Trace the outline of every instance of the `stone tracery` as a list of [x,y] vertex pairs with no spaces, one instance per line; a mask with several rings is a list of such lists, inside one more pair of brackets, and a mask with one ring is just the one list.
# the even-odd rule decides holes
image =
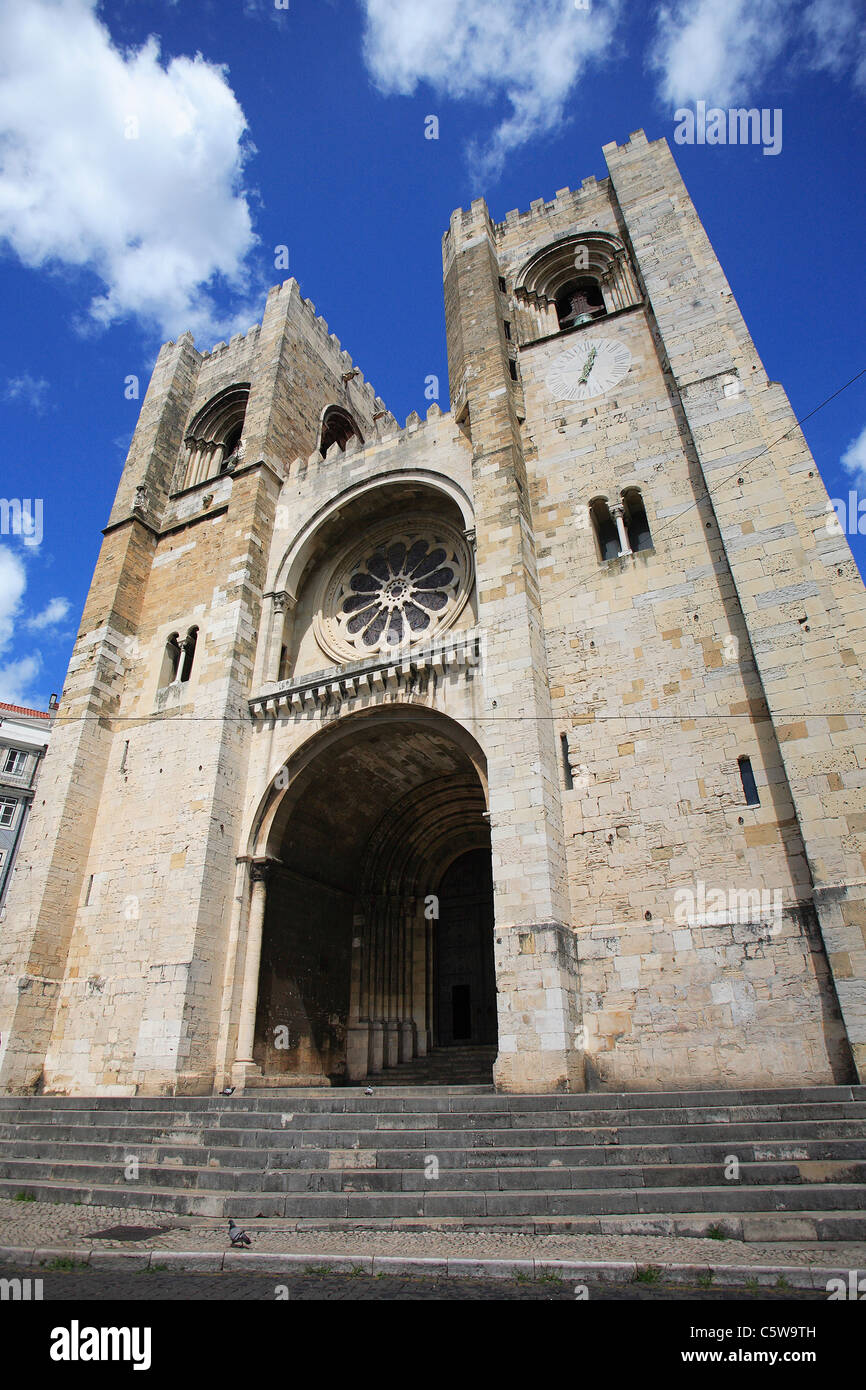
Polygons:
[[448,524],[422,520],[397,529],[393,524],[378,528],[361,546],[356,543],[341,559],[327,584],[316,632],[323,647],[342,660],[363,657],[428,638],[452,624],[466,602],[471,584],[471,554],[464,538]]

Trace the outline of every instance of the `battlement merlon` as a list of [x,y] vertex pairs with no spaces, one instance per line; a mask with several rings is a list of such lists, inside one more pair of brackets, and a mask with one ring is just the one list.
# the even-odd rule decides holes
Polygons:
[[[114,527],[136,514],[154,529],[159,530],[171,494],[181,488],[185,434],[198,412],[221,391],[240,382],[249,382],[250,390],[243,430],[243,457],[247,465],[263,462],[282,478],[292,458],[307,455],[316,445],[323,411],[330,405],[341,406],[355,419],[366,440],[378,437],[377,418],[391,413],[311,302],[303,297],[293,277],[269,290],[261,322],[204,352],[196,348],[191,332],[162,345],[148,386],[108,524]],[[311,358],[319,364],[311,382],[308,370]]]
[[609,179],[599,179],[593,174],[584,178],[579,189],[560,188],[551,200],[535,199],[527,210],[510,209],[502,221],[494,222],[483,199],[475,200],[469,210],[457,209],[452,213],[449,228],[443,238],[443,264],[446,268],[454,247],[465,244],[486,225],[495,241],[501,241],[517,229],[528,235],[536,223],[565,215],[571,217],[584,213],[598,195],[609,196]]

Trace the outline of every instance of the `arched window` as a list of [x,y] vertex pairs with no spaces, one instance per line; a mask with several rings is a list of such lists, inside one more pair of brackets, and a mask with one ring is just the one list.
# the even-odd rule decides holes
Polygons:
[[521,310],[520,342],[531,341],[533,333],[539,337],[569,330],[593,319],[641,304],[641,291],[625,245],[618,237],[597,229],[565,235],[534,254],[525,264],[515,279],[514,297]]
[[178,632],[172,632],[167,640],[163,656],[159,682],[160,688],[170,685],[176,680],[182,655]]
[[240,458],[243,428],[249,393],[249,384],[241,383],[228,388],[213,398],[196,416],[186,433],[187,463],[184,486],[188,487],[232,470]]
[[605,561],[618,557],[621,552],[620,540],[617,527],[607,502],[605,498],[596,498],[590,504],[590,514],[600,560]]
[[597,280],[591,277],[584,276],[569,282],[558,292],[555,303],[560,330],[566,329],[605,315],[607,311],[601,289]]
[[647,515],[640,491],[636,488],[629,488],[622,493],[623,511],[624,521],[630,549],[634,552],[654,549]]
[[363,444],[363,438],[357,425],[349,413],[337,406],[330,406],[325,410],[322,420],[319,450],[323,458],[335,442],[343,451],[354,436]]

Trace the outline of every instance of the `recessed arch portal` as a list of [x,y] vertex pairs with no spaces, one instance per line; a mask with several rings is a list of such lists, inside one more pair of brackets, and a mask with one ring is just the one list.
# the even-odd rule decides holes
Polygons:
[[348,516],[355,525],[363,522],[364,518],[383,510],[397,510],[408,501],[414,506],[420,503],[435,507],[450,504],[452,511],[461,517],[465,528],[474,527],[474,511],[465,490],[451,478],[428,469],[396,469],[384,480],[380,477],[368,479],[349,487],[332,497],[307,521],[282,554],[270,581],[273,589],[284,590],[295,598],[303,575],[317,551],[328,548]]
[[[399,706],[349,717],[309,741],[288,764],[288,786],[263,807],[255,839],[260,857],[270,861],[264,922],[253,1057],[267,1077],[282,1076],[288,1084],[355,1081],[426,1054],[438,1043],[495,1041],[492,874],[482,755],[471,736],[451,719],[417,707]],[[460,1012],[458,1035],[437,994],[437,952],[447,940],[449,988]],[[454,872],[455,863],[479,865],[469,881]],[[461,952],[461,929],[472,942]]]

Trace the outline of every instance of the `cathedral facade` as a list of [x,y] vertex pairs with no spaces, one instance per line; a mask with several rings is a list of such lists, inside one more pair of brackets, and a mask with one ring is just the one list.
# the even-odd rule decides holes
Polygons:
[[866,848],[863,585],[782,387],[769,379],[666,144],[638,134],[604,149],[609,174],[493,223],[483,199],[454,213],[442,244],[451,405],[398,423],[292,279],[270,291],[261,324],[205,353],[186,334],[160,350],[104,537],[0,934],[0,1091],[90,1094],[204,1094],[218,1088],[349,1084],[423,1073],[424,1061],[454,1048],[491,1056],[496,1087],[508,1091],[681,1089],[818,1084],[866,1078]]

